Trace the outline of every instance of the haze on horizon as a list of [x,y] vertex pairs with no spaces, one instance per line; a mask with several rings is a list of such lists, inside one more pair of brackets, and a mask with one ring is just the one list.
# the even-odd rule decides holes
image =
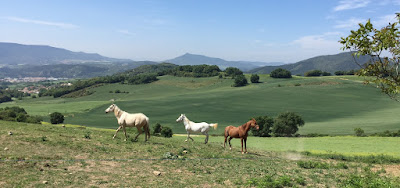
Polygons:
[[358,23],[364,23],[370,18],[375,27],[380,28],[395,20],[395,13],[400,11],[400,0],[345,0],[325,1],[313,0],[293,1],[289,0],[277,1],[232,1],[228,0],[214,1],[209,0],[201,1],[184,1],[176,0],[166,1],[158,0],[126,1],[122,0],[110,1],[101,0],[95,1],[62,0],[58,1],[40,0],[36,1],[20,0],[6,1],[0,1],[0,41],[24,44],[45,45],[76,51],[91,53],[97,53],[108,57],[158,61],[171,59],[186,53],[198,54],[225,59],[231,61],[251,61],[292,63],[319,55],[336,54],[342,52],[338,41],[349,34],[351,30],[357,28]]

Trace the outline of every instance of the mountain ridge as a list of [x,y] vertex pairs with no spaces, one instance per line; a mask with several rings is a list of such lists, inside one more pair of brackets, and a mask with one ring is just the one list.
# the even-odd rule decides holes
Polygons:
[[[268,74],[278,68],[289,70],[293,74],[303,74],[308,71],[313,70],[319,70],[331,73],[338,71],[343,71],[356,70],[361,68],[356,64],[352,55],[353,52],[342,52],[342,53],[331,55],[323,55],[314,57],[307,59],[291,64],[286,64],[278,66],[266,66],[253,69],[247,72],[250,73]],[[356,60],[361,64],[367,63],[370,59],[370,56],[361,56]]]
[[186,53],[182,55],[172,59],[166,60],[164,62],[172,63],[178,65],[199,65],[203,64],[212,65],[216,65],[220,67],[222,69],[224,69],[228,67],[236,67],[244,71],[247,71],[262,66],[262,64],[269,64],[264,62],[241,61],[228,61],[220,58],[210,57],[203,55],[194,54],[188,53]]

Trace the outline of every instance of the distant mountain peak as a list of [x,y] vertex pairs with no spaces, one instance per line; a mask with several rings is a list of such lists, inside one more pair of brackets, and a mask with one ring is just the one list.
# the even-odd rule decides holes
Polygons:
[[165,62],[167,62],[179,65],[201,65],[199,64],[215,65],[219,66],[222,70],[228,67],[236,67],[244,71],[246,71],[262,66],[260,62],[240,61],[228,61],[220,58],[210,57],[203,55],[188,53],[186,53],[173,59],[165,60]]

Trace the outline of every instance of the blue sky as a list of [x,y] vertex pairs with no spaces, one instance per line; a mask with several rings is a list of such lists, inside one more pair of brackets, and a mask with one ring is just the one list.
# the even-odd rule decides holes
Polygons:
[[371,19],[374,26],[380,28],[395,20],[395,13],[400,11],[400,0],[253,0],[247,1],[225,0],[125,0],[52,0],[0,0],[0,42],[12,42],[26,44],[48,45],[63,48],[74,51],[81,51],[91,53],[98,53],[105,56],[117,58],[126,58],[134,60],[149,60],[160,61],[177,57],[186,53],[198,54],[230,60],[238,60],[292,63],[316,56],[340,53],[341,45],[337,42],[340,38],[348,35],[351,29],[356,29],[358,23]]

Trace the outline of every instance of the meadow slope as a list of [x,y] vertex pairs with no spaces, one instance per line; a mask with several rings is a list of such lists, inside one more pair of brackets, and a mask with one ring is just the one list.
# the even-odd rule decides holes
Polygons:
[[[224,127],[230,125],[240,125],[246,122],[250,117],[265,115],[276,117],[280,112],[292,111],[301,115],[306,123],[304,127],[300,128],[299,134],[316,133],[334,135],[346,135],[353,134],[356,127],[364,129],[366,133],[382,132],[386,130],[395,131],[399,130],[400,119],[397,115],[400,111],[399,104],[391,100],[374,87],[362,84],[362,78],[355,76],[301,77],[295,77],[291,79],[274,79],[266,75],[260,75],[260,83],[237,88],[230,86],[234,83],[232,79],[221,79],[217,77],[207,78],[187,78],[168,76],[161,76],[158,81],[150,84],[142,85],[113,84],[103,85],[92,89],[94,94],[79,98],[55,98],[45,97],[33,99],[26,99],[0,104],[0,107],[11,106],[19,106],[25,108],[29,114],[45,116],[48,121],[48,114],[57,111],[66,115],[66,123],[76,124],[94,127],[117,129],[116,118],[111,114],[105,114],[104,110],[112,103],[111,98],[123,110],[130,112],[143,112],[149,117],[152,127],[156,123],[172,127],[175,133],[185,133],[183,124],[174,122],[181,113],[185,113],[190,120],[197,122],[202,121],[219,123],[219,128],[210,134],[222,134]],[[114,93],[118,89],[123,93]]]
[[[374,159],[389,159],[382,162],[378,161],[368,162],[353,160],[335,160],[309,156],[296,152],[277,152],[260,148],[256,140],[271,144],[285,145],[289,147],[297,147],[294,142],[287,142],[286,138],[249,138],[249,154],[241,155],[238,140],[233,140],[234,145],[232,151],[222,148],[222,137],[210,137],[210,144],[203,144],[200,137],[195,137],[195,142],[184,142],[184,137],[175,136],[171,138],[163,138],[152,136],[148,142],[144,142],[144,136],[139,137],[138,141],[129,140],[125,142],[122,134],[112,140],[112,130],[69,125],[64,126],[44,124],[45,125],[0,121],[0,187],[155,187],[288,187],[400,187],[399,157],[393,163],[391,157],[378,157]],[[340,153],[344,151],[329,144],[332,140],[328,137],[319,137],[319,145],[309,145],[307,151],[324,144],[327,151],[331,150]],[[356,138],[352,140],[336,137],[342,144],[349,145],[354,142],[373,143],[376,138]],[[381,147],[381,151],[369,154],[390,154],[392,148]],[[390,145],[398,145],[398,139],[382,138]],[[129,129],[128,134],[133,138],[134,131]],[[358,153],[348,153],[348,155],[358,155]],[[301,140],[292,137],[292,141]],[[398,148],[393,152],[399,153]]]

